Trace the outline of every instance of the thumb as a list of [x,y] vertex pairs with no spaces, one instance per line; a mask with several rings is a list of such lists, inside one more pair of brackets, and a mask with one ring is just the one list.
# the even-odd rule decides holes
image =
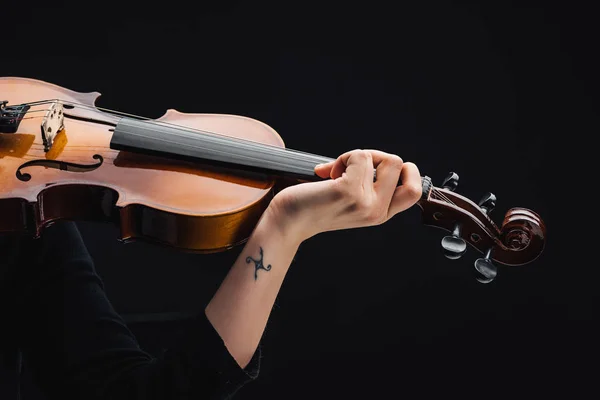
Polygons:
[[336,160],[327,163],[319,164],[315,167],[314,171],[316,175],[322,178],[327,179],[325,178],[330,178],[330,175]]

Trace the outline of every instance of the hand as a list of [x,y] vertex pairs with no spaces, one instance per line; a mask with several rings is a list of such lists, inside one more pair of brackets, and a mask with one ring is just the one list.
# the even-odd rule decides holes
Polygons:
[[[409,208],[419,200],[422,194],[421,177],[417,166],[412,163],[404,163],[400,157],[375,150],[353,150],[342,155],[332,162],[315,167],[315,173],[322,178],[332,178],[329,180],[300,184],[288,187],[277,194],[270,204],[270,211],[279,221],[285,233],[295,235],[298,240],[303,241],[321,232],[377,225],[384,223],[395,215]],[[377,180],[373,183],[373,172],[376,168]],[[401,178],[402,186],[397,185]]]

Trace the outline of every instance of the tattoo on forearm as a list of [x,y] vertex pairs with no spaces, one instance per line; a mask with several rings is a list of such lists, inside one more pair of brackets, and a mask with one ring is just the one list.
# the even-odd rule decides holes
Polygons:
[[261,246],[260,249],[260,260],[256,260],[249,256],[246,259],[246,263],[249,263],[254,262],[255,266],[255,273],[254,275],[256,281],[258,277],[258,269],[262,269],[266,271],[270,271],[271,270],[271,266],[270,264],[265,267],[263,263],[263,250]]

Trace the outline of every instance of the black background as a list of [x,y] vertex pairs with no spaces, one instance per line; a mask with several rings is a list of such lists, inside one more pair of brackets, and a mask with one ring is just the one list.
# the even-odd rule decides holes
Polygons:
[[[461,176],[458,192],[476,201],[488,190],[499,198],[492,217],[498,224],[509,207],[529,207],[541,215],[548,227],[547,249],[536,262],[519,268],[500,268],[497,280],[487,286],[476,283],[471,274],[473,261],[480,256],[471,249],[458,262],[444,259],[439,243],[444,232],[421,225],[419,209],[413,208],[380,227],[327,233],[304,242],[282,288],[264,337],[261,377],[238,393],[238,398],[429,397],[434,395],[535,396],[564,393],[571,398],[582,392],[593,393],[597,374],[596,281],[595,249],[582,241],[588,234],[571,222],[595,218],[587,187],[594,177],[575,165],[599,130],[589,125],[595,86],[588,76],[596,50],[592,11],[572,3],[558,7],[541,2],[354,2],[215,2],[197,1],[184,5],[169,1],[160,3],[48,2],[42,5],[2,3],[0,18],[3,33],[0,76],[21,76],[45,80],[73,90],[103,93],[96,105],[149,117],[160,117],[168,107],[187,112],[240,114],[264,121],[280,133],[287,147],[333,157],[353,148],[377,148],[414,162],[439,185],[450,170]],[[115,307],[128,319],[142,313],[199,311],[209,299],[241,249],[214,255],[192,255],[141,243],[123,245],[117,241],[117,227],[82,222],[81,229]],[[153,352],[166,347],[185,322],[132,323],[131,327],[144,347]],[[34,388],[26,387],[26,399],[36,397]],[[574,183],[582,175],[587,184]]]

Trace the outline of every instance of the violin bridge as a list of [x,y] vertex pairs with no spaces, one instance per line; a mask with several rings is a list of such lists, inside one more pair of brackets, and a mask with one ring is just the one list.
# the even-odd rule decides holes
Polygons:
[[52,146],[56,136],[64,127],[64,109],[62,104],[57,101],[54,101],[46,113],[41,124],[41,134],[44,146],[44,151],[48,152]]

